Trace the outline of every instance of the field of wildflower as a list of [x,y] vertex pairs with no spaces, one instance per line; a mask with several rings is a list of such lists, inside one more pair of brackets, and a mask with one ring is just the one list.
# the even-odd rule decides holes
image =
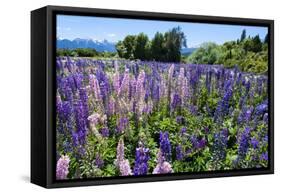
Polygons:
[[200,172],[219,170],[225,170],[268,167],[268,76],[242,72],[237,68],[227,69],[220,65],[167,63],[123,60],[99,60],[80,58],[58,57],[56,65],[57,86],[56,115],[56,176],[57,180],[70,179],[122,176],[134,176],[154,174]]

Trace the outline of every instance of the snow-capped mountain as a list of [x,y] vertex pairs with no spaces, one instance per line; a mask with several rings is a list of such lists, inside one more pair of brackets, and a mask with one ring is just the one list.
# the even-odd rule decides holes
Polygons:
[[110,42],[106,40],[101,41],[89,39],[85,39],[77,38],[73,40],[65,39],[57,39],[57,48],[63,49],[67,49],[86,48],[92,48],[100,52],[108,51],[109,52],[114,52],[116,51],[115,47],[115,43]]

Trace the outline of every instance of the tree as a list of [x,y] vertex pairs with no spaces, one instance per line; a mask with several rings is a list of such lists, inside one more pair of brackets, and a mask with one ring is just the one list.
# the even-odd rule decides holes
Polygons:
[[120,58],[125,58],[125,54],[126,50],[125,46],[124,46],[122,41],[118,41],[116,45],[115,46],[117,53]]
[[252,39],[253,43],[253,46],[252,51],[254,52],[258,52],[262,51],[262,43],[260,38],[259,35],[257,35]]
[[94,49],[88,48],[77,48],[72,51],[76,52],[79,57],[91,57],[98,56],[99,53]]
[[124,58],[129,59],[134,59],[134,57],[135,43],[136,37],[132,35],[128,35],[128,37],[127,35],[123,41],[123,44],[125,49],[124,56]]
[[243,48],[246,52],[251,51],[252,51],[253,46],[253,42],[251,38],[247,38],[247,40],[246,38],[242,45]]
[[173,62],[180,62],[181,58],[181,49],[182,47],[186,47],[186,38],[184,33],[182,32],[180,27],[178,26],[165,33],[164,38],[165,36],[165,46],[167,54],[166,55],[166,61]]
[[267,44],[268,44],[269,40],[268,34],[267,33],[264,39],[264,43]]
[[163,34],[159,32],[157,32],[151,42],[151,49],[150,47],[151,53],[151,58],[157,61],[165,61],[165,56],[166,54],[164,45],[165,41]]
[[189,56],[189,60],[191,63],[198,64],[214,64],[221,60],[221,51],[220,46],[212,42],[208,42],[204,43],[195,51]]
[[243,42],[245,40],[246,36],[246,31],[247,30],[243,29],[240,40],[240,42]]
[[149,46],[148,48],[149,41],[148,36],[143,33],[140,33],[140,34],[136,36],[135,41],[134,58],[137,59],[144,60],[148,59],[148,52]]
[[231,59],[232,57],[232,50],[234,47],[236,43],[234,42],[236,41],[228,41],[230,42],[226,42],[222,45],[224,45],[228,52],[227,58]]

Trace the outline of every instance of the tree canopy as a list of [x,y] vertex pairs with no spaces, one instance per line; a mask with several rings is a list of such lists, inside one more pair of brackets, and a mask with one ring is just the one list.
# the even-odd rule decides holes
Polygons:
[[236,64],[242,71],[258,73],[263,73],[267,72],[268,68],[268,38],[266,34],[265,38],[263,42],[258,35],[251,37],[246,37],[246,32],[247,31],[243,30],[241,37],[239,41],[228,41],[221,45],[218,45],[212,42],[204,43],[194,52],[188,57],[186,62],[190,63],[199,64],[222,64],[226,67],[234,67]]
[[149,40],[148,36],[143,33],[136,35],[127,35],[123,41],[119,41],[116,46],[117,54],[118,52],[119,57],[127,59],[153,60],[157,61],[170,62],[181,62],[181,51],[182,47],[186,47],[186,38],[184,33],[182,32],[180,27],[175,27],[168,31],[163,34],[159,32],[157,32],[152,40]]

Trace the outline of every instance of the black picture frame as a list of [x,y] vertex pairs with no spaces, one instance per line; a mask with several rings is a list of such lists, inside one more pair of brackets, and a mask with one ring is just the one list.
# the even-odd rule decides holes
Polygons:
[[[96,185],[114,184],[144,182],[190,179],[237,176],[247,175],[270,174],[274,174],[274,20],[269,20],[208,16],[162,13],[116,10],[71,7],[51,6],[47,6],[31,12],[31,182],[38,185],[48,188]],[[161,175],[118,177],[99,178],[75,180],[56,181],[55,176],[55,132],[56,134],[55,125],[55,102],[56,82],[55,78],[56,42],[56,14],[73,15],[96,16],[123,18],[129,18],[153,20],[178,21],[204,23],[226,24],[256,26],[263,26],[268,27],[269,43],[269,69],[268,73],[269,83],[268,91],[269,97],[269,164],[268,168],[254,169],[247,169],[223,171],[216,171],[204,172]]]

